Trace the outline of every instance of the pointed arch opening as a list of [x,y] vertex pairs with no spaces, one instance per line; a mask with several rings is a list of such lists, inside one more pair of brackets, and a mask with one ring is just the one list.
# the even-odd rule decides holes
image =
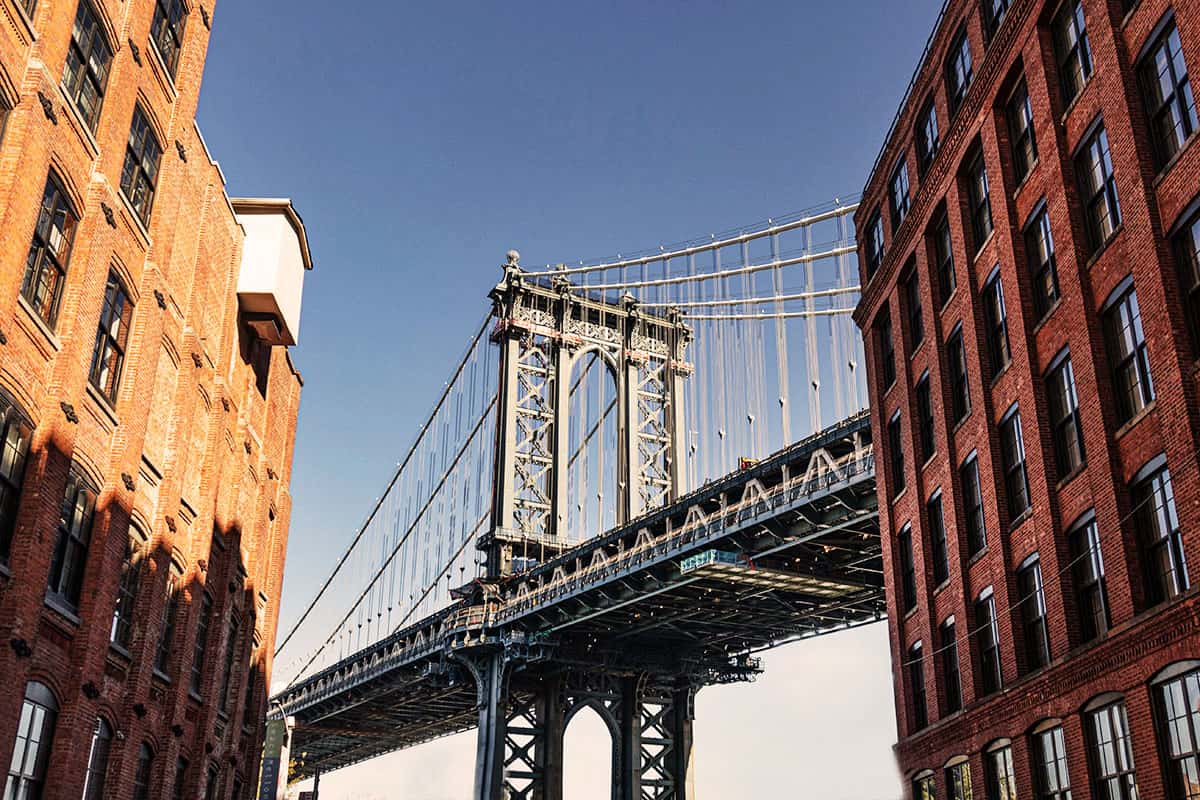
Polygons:
[[564,795],[572,800],[611,800],[615,797],[614,784],[615,753],[612,732],[600,714],[590,705],[584,705],[574,710],[567,720],[563,744],[563,777]]
[[601,351],[594,349],[579,353],[573,364],[569,378],[566,499],[566,537],[571,544],[597,536],[619,524],[619,400],[617,379],[613,366]]

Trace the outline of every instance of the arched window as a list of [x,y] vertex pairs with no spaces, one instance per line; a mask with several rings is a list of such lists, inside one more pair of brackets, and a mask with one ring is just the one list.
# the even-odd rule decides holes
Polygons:
[[47,767],[52,746],[58,705],[51,690],[41,682],[31,681],[27,686],[4,794],[6,798],[40,797],[45,783]]
[[149,794],[154,755],[152,748],[144,742],[139,751],[139,756],[133,785],[132,800],[147,800]]
[[108,722],[102,717],[97,717],[91,742],[89,758],[83,794],[84,800],[99,800],[103,797],[107,772],[109,754],[112,738],[112,729]]
[[1123,696],[1115,693],[1110,693],[1093,699],[1084,709],[1086,722],[1085,731],[1091,755],[1090,763],[1095,783],[1104,788],[1100,795],[1108,800],[1136,800],[1139,796],[1128,720]]
[[0,392],[0,564],[6,564],[10,558],[19,500],[28,450],[33,427],[4,394]]
[[111,631],[111,641],[123,648],[128,648],[132,640],[133,620],[141,571],[141,565],[148,538],[135,526],[131,526],[119,583],[117,601],[114,610]]
[[1189,788],[1195,785],[1194,776],[1200,772],[1200,733],[1193,711],[1196,707],[1196,698],[1200,697],[1200,661],[1188,661],[1174,665],[1156,676],[1153,689],[1158,710],[1158,734],[1167,761],[1168,797],[1183,798],[1188,796]]

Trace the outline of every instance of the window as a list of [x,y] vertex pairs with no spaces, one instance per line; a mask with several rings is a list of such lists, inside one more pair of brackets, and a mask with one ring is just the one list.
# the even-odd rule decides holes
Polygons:
[[1023,79],[1014,92],[1007,105],[1007,115],[1012,150],[1015,182],[1019,184],[1025,180],[1038,157],[1033,122],[1033,112],[1025,81]]
[[949,578],[949,565],[941,491],[939,489],[930,499],[927,504],[927,512],[930,535],[933,577],[936,585],[940,585]]
[[1008,10],[1010,0],[982,0],[983,20],[985,37],[989,40],[993,37],[999,28]]
[[936,449],[934,422],[929,375],[927,371],[922,376],[916,387],[917,410],[918,416],[920,445],[921,449],[922,463],[926,462],[933,456]]
[[78,606],[87,560],[96,496],[96,492],[84,484],[78,476],[72,474],[67,481],[65,496],[62,504],[56,545],[49,575],[48,593],[74,611]]
[[870,218],[867,224],[866,251],[866,266],[868,279],[875,274],[882,262],[884,251],[884,236],[882,219],[878,210]]
[[1025,514],[1030,508],[1029,488],[1026,469],[1021,420],[1019,411],[1015,405],[1000,422],[999,428],[1002,462],[1004,472],[1006,500],[1010,523]]
[[876,324],[877,339],[879,340],[882,384],[885,390],[894,384],[896,377],[895,353],[890,316],[885,306]]
[[900,560],[903,611],[907,613],[915,608],[917,603],[917,591],[914,559],[911,526],[906,524],[899,533],[898,540]]
[[916,130],[916,144],[919,175],[924,176],[937,154],[940,144],[936,107],[932,98],[929,98],[919,117]]
[[1187,319],[1193,347],[1193,355],[1200,355],[1200,209],[1183,226],[1174,238],[1175,250],[1179,265],[1180,280],[1184,298],[1184,309]]
[[1090,642],[1106,632],[1109,627],[1104,569],[1097,525],[1094,519],[1090,517],[1075,525],[1068,536],[1072,562],[1072,574],[1077,612],[1080,618],[1080,631],[1082,643]]
[[37,5],[37,0],[18,0],[18,5],[22,7],[31,18]]
[[140,106],[135,106],[121,177],[121,189],[143,224],[149,224],[157,180],[162,148]]
[[936,800],[936,786],[934,777],[932,773],[927,771],[914,778],[912,794],[913,800]]
[[58,705],[50,689],[42,683],[34,681],[27,684],[4,794],[4,798],[40,798],[44,789],[50,752],[52,748]]
[[218,782],[219,774],[216,765],[209,767],[206,773],[204,800],[216,800],[219,792]]
[[1039,319],[1047,314],[1059,298],[1054,243],[1048,214],[1043,202],[1024,232],[1026,253],[1029,264],[1035,308]]
[[169,670],[179,606],[182,577],[182,571],[176,564],[172,563],[169,574],[162,611],[160,634],[155,657],[155,669],[163,675],[167,675]]
[[0,564],[7,564],[10,558],[26,462],[33,427],[2,392],[0,394]]
[[1046,385],[1057,473],[1060,479],[1071,475],[1084,464],[1086,458],[1082,435],[1081,423],[1072,365],[1069,353],[1065,353],[1051,369],[1046,378]]
[[918,641],[908,649],[908,666],[913,717],[912,722],[912,730],[917,731],[924,729],[928,724],[926,692],[924,680],[924,659],[922,642]]
[[1164,462],[1133,484],[1132,491],[1135,524],[1142,552],[1143,568],[1148,604],[1152,605],[1175,597],[1188,588],[1189,584],[1171,477]]
[[941,650],[947,713],[954,713],[962,708],[961,682],[956,631],[956,623],[954,617],[948,617],[939,628],[940,650]]
[[977,147],[974,157],[969,160],[964,174],[973,239],[973,245],[977,253],[991,234],[993,227],[993,222],[990,207],[989,186],[985,162],[981,147]]
[[200,601],[200,611],[196,637],[194,644],[190,683],[190,691],[198,695],[201,693],[203,682],[208,643],[208,634],[211,623],[212,605],[212,598],[206,593],[202,593]]
[[1088,724],[1095,783],[1099,786],[1098,800],[1138,800],[1138,790],[1125,705],[1123,701],[1116,701],[1088,714]]
[[233,675],[233,667],[236,659],[239,621],[236,615],[231,612],[226,633],[225,657],[219,701],[219,709],[223,714],[228,711],[230,687]]
[[1050,660],[1049,636],[1046,618],[1046,608],[1040,563],[1036,554],[1018,570],[1017,579],[1020,596],[1020,614],[1023,628],[1026,669],[1032,671],[1047,665]]
[[947,341],[946,347],[951,396],[951,407],[954,423],[958,424],[969,414],[971,406],[970,401],[965,346],[963,341],[961,323],[953,331]]
[[890,475],[893,486],[893,497],[901,493],[905,487],[904,457],[901,430],[900,412],[898,410],[888,423],[888,435],[890,470]]
[[1006,741],[992,746],[987,751],[984,758],[986,767],[989,800],[1017,800],[1016,783],[1011,744]]
[[252,658],[250,664],[248,665],[243,704],[243,713],[242,726],[247,729],[252,727],[257,721],[254,714],[255,705],[257,700],[257,673]]
[[117,602],[115,606],[110,634],[110,641],[127,650],[130,645],[132,638],[134,612],[136,604],[144,546],[147,538],[135,528],[131,528],[118,586]]
[[1195,102],[1177,28],[1172,20],[1159,35],[1140,66],[1140,74],[1159,168],[1164,167],[1184,145],[1198,126]]
[[1069,106],[1085,85],[1092,71],[1092,62],[1083,9],[1081,0],[1068,0],[1052,20],[1052,29],[1062,91],[1064,106]]
[[1076,172],[1079,182],[1081,200],[1084,207],[1092,253],[1096,252],[1108,241],[1121,223],[1121,215],[1106,130],[1101,124],[1085,141],[1076,159]]
[[1007,329],[1006,307],[1000,273],[997,266],[983,288],[982,294],[988,350],[990,358],[990,364],[993,378],[1005,369],[1011,360],[1011,352]]
[[945,70],[947,99],[951,116],[953,116],[962,105],[973,77],[973,71],[970,45],[965,25],[959,32],[949,50],[950,54]]
[[946,779],[948,795],[948,800],[972,800],[971,777],[969,763],[965,759],[946,768]]
[[186,780],[188,768],[188,761],[182,757],[177,758],[172,793],[172,800],[184,800],[186,787]]
[[910,355],[923,341],[924,334],[923,325],[923,312],[921,302],[918,274],[914,266],[904,279],[903,286],[908,323],[910,347]]
[[967,542],[969,555],[973,556],[983,550],[987,545],[980,477],[977,457],[972,454],[960,469],[960,481],[963,493],[964,517],[966,522]]
[[1136,292],[1130,280],[1114,299],[1109,302],[1103,313],[1103,321],[1107,342],[1110,365],[1112,369],[1119,423],[1127,422],[1153,401],[1155,396]]
[[910,192],[908,170],[906,159],[902,156],[893,173],[890,183],[890,207],[893,232],[899,229],[909,209],[910,203]]
[[974,605],[976,636],[978,643],[980,667],[980,697],[1000,690],[1002,677],[1000,657],[998,628],[993,591],[989,586],[979,596]]
[[143,743],[140,748],[136,771],[134,779],[132,796],[133,800],[148,800],[152,775],[154,753],[148,744]]
[[150,38],[172,78],[176,76],[185,27],[187,11],[182,0],[156,0]]
[[956,277],[953,253],[953,248],[948,216],[943,212],[938,218],[931,233],[932,250],[937,274],[940,306],[944,306],[948,302],[956,287]]
[[1185,674],[1160,685],[1157,689],[1158,702],[1160,714],[1160,736],[1167,759],[1168,797],[1172,800],[1195,800],[1200,794],[1198,787],[1200,772],[1200,732],[1196,729],[1200,722],[1194,710],[1200,697],[1200,669]]
[[74,104],[89,129],[95,130],[100,114],[112,57],[112,52],[104,34],[101,22],[88,0],[79,0],[73,27],[69,49],[65,60],[62,84],[66,94]]
[[21,295],[48,326],[54,327],[57,317],[66,276],[73,239],[78,222],[78,218],[56,176],[52,172],[47,179],[23,278]]
[[133,309],[120,280],[115,273],[110,272],[107,283],[103,308],[101,314],[94,347],[89,381],[111,402],[115,402],[119,386]]
[[1039,800],[1071,800],[1070,780],[1068,770],[1065,740],[1061,724],[1034,734],[1034,762]]
[[109,754],[112,738],[112,730],[105,718],[99,717],[96,720],[91,741],[83,792],[83,800],[99,800],[103,797],[108,765]]

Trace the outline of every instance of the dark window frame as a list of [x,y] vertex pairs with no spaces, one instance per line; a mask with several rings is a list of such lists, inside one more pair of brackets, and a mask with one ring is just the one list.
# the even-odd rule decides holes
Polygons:
[[1111,627],[1107,594],[1106,579],[1098,527],[1093,512],[1088,512],[1071,526],[1067,534],[1069,550],[1072,562],[1072,580],[1076,610],[1080,620],[1080,643],[1087,643],[1104,635]]
[[990,205],[990,185],[984,153],[981,145],[977,144],[965,163],[963,175],[968,203],[968,211],[973,240],[972,244],[974,253],[978,254],[989,239],[994,229],[994,223]]
[[943,210],[936,218],[929,232],[930,249],[938,280],[938,295],[941,307],[944,308],[952,296],[957,286],[957,279],[954,260],[953,243],[948,214]]
[[1017,800],[1016,779],[1013,759],[1011,741],[1005,740],[989,746],[984,753],[986,788],[988,800]]
[[189,686],[189,691],[198,696],[202,695],[206,664],[209,648],[209,640],[214,603],[210,594],[205,591],[200,591],[197,627],[194,643]]
[[1087,463],[1086,450],[1083,439],[1082,422],[1070,351],[1066,349],[1052,361],[1044,379],[1047,396],[1047,415],[1051,426],[1052,442],[1057,477],[1061,481],[1081,470]]
[[154,669],[163,676],[169,676],[170,661],[173,654],[175,637],[182,591],[183,569],[173,563],[169,569],[160,622],[159,637],[156,647]]
[[110,631],[110,642],[126,650],[130,647],[133,634],[133,622],[146,547],[149,539],[135,526],[131,525],[127,542],[126,553],[118,583],[118,591]]
[[1018,404],[1014,404],[1005,413],[998,425],[1002,466],[1004,476],[1005,496],[1010,526],[1030,512],[1032,508],[1032,502],[1026,462],[1026,453],[1023,438],[1023,428]]
[[919,639],[909,647],[907,657],[911,707],[913,715],[912,728],[913,732],[922,730],[928,726],[929,718],[925,682],[924,655],[923,642]]
[[932,572],[935,585],[939,586],[948,580],[950,576],[950,569],[947,540],[945,531],[943,493],[939,488],[930,497],[926,504],[926,512],[929,524],[932,567]]
[[886,247],[881,213],[879,209],[875,209],[869,218],[866,226],[867,234],[865,238],[865,256],[867,279],[870,280],[882,264]]
[[1053,232],[1044,198],[1037,206],[1024,227],[1023,236],[1031,283],[1035,311],[1039,320],[1044,319],[1057,304],[1060,297]]
[[1024,182],[1038,162],[1037,140],[1034,128],[1033,111],[1026,82],[1023,77],[1014,89],[1005,106],[1005,114],[1010,136],[1010,143],[1015,184],[1019,186]]
[[1139,794],[1136,776],[1136,768],[1131,743],[1131,736],[1125,704],[1122,697],[1086,712],[1085,727],[1089,753],[1089,767],[1098,800],[1138,800]]
[[942,657],[943,679],[945,690],[947,715],[962,710],[963,705],[961,675],[955,617],[950,616],[939,625],[939,647]]
[[915,132],[915,136],[919,178],[924,178],[936,158],[941,144],[938,125],[936,104],[932,96],[927,99],[919,115]]
[[15,536],[16,522],[19,511],[30,443],[34,428],[32,422],[15,403],[11,402],[5,393],[0,392],[0,564],[7,564],[11,557],[11,549]]
[[919,274],[914,263],[906,273],[902,281],[902,287],[904,295],[905,315],[907,319],[909,338],[909,355],[916,351],[924,341],[925,337],[923,309],[921,299]]
[[83,800],[102,800],[106,784],[111,746],[113,738],[113,727],[103,716],[97,716],[90,744],[82,796]]
[[918,605],[915,556],[913,546],[913,536],[911,524],[906,523],[898,533],[897,538],[900,560],[900,576],[902,613],[906,614],[912,612]]
[[1070,107],[1089,81],[1093,70],[1093,64],[1085,17],[1080,0],[1066,0],[1050,22],[1064,108]]
[[1156,457],[1140,470],[1129,487],[1133,509],[1132,514],[1140,552],[1147,607],[1174,599],[1186,591],[1190,584],[1178,515],[1175,503],[1172,478],[1164,458]]
[[984,697],[998,692],[1003,686],[1003,677],[998,624],[994,594],[990,586],[982,590],[974,602],[974,614],[975,630],[978,635],[977,646],[980,669],[980,676],[978,697]]
[[[1139,58],[1137,69],[1158,170],[1163,171],[1187,144],[1200,125],[1193,93],[1178,31],[1172,15],[1164,19],[1146,46],[1144,55]],[[1167,121],[1172,121],[1170,127],[1165,126]]]
[[1103,250],[1122,227],[1123,220],[1106,129],[1102,117],[1097,119],[1076,150],[1075,165],[1080,202],[1084,213],[1088,236],[1089,255],[1093,256]]
[[993,270],[985,282],[981,292],[981,301],[983,306],[987,345],[991,378],[995,380],[1008,366],[1012,361],[1011,347],[1007,325],[1007,313],[1001,271],[997,265]]
[[1010,4],[1009,0],[981,0],[981,8],[985,38],[989,43],[993,38],[1006,18]]
[[1026,672],[1032,672],[1047,666],[1052,659],[1042,572],[1039,558],[1036,553],[1023,563],[1017,571],[1017,584],[1020,597],[1019,603],[1023,638]]
[[1061,724],[1037,731],[1032,736],[1032,753],[1034,765],[1035,783],[1039,800],[1071,800],[1072,797],[1064,731]]
[[906,489],[906,482],[904,458],[903,431],[900,412],[898,409],[888,421],[888,456],[890,469],[889,476],[892,482],[893,498],[900,495]]
[[948,363],[948,373],[950,378],[951,410],[953,424],[958,425],[971,414],[971,405],[967,359],[961,323],[958,323],[952,331],[946,342],[946,351]]
[[1190,698],[1200,695],[1200,668],[1185,672],[1155,681],[1154,692],[1156,715],[1156,730],[1170,800],[1187,800],[1186,784],[1188,775],[1200,774],[1200,734]]
[[904,220],[911,206],[911,188],[908,169],[907,158],[905,154],[899,160],[893,171],[889,180],[889,205],[893,232],[898,231]]
[[163,150],[161,142],[142,106],[139,102],[134,109],[120,180],[122,193],[143,225],[149,225],[156,194]]
[[963,512],[966,525],[968,556],[973,557],[987,549],[987,536],[981,478],[977,454],[973,452],[963,462],[959,469],[963,498]]
[[973,795],[971,782],[970,762],[964,759],[946,767],[945,774],[947,796],[948,800],[972,800]]
[[1198,197],[1181,216],[1181,222],[1177,224],[1171,235],[1172,243],[1178,269],[1179,282],[1183,297],[1182,305],[1185,314],[1192,346],[1192,358],[1200,358],[1200,197]]
[[1101,309],[1101,319],[1105,337],[1119,424],[1126,424],[1137,416],[1155,400],[1155,392],[1145,335],[1140,316],[1140,305],[1132,278],[1127,278],[1112,293]]
[[895,384],[897,375],[894,336],[892,328],[891,316],[889,310],[885,307],[879,315],[875,324],[879,345],[882,387],[881,395]]
[[89,559],[90,548],[98,491],[78,473],[72,471],[67,479],[56,536],[56,543],[47,582],[46,596],[74,612],[78,610]]
[[[52,691],[43,683],[33,680],[27,683],[18,723],[13,755],[7,775],[5,794],[17,797],[41,797],[46,780],[50,753],[53,748],[56,724],[59,713],[59,705]],[[32,735],[35,725],[37,730],[37,738]],[[24,752],[23,756],[18,758],[17,752]]]
[[48,175],[33,233],[21,288],[21,295],[41,320],[51,329],[55,327],[67,278],[74,237],[81,219],[57,174],[52,169]]
[[105,291],[105,295],[96,333],[89,376],[90,383],[111,403],[115,404],[119,392],[134,307],[122,280],[115,272],[110,270]]
[[103,22],[90,0],[78,0],[77,7],[63,70],[62,88],[89,130],[95,132],[101,115],[113,56],[113,48],[108,40]]
[[955,36],[948,51],[948,57],[944,68],[947,102],[951,119],[955,116],[965,101],[974,77],[973,62],[967,28],[964,22]]
[[915,389],[920,452],[922,465],[935,455],[937,447],[931,383],[928,370],[918,380]]
[[150,34],[150,39],[156,52],[173,81],[176,77],[182,52],[188,12],[186,5],[182,0],[155,0],[155,7]]

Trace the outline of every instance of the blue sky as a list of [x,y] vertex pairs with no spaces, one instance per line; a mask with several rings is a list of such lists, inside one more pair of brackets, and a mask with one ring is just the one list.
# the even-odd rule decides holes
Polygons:
[[[306,283],[301,342],[293,355],[306,380],[292,488],[295,497],[283,617],[293,617],[369,508],[424,416],[485,307],[506,249],[519,248],[526,266],[591,258],[690,238],[860,192],[941,4],[940,0],[724,3],[398,3],[373,0],[334,4],[316,0],[226,0],[217,6],[198,120],[211,149],[225,171],[230,195],[290,196],[306,220],[316,267]],[[893,725],[884,633],[877,627],[866,646],[874,659],[862,677],[885,687],[878,725]],[[879,761],[890,768],[894,727],[882,735]],[[837,646],[800,645],[797,664]],[[857,639],[845,657],[860,662]],[[753,702],[773,702],[759,691]]]

